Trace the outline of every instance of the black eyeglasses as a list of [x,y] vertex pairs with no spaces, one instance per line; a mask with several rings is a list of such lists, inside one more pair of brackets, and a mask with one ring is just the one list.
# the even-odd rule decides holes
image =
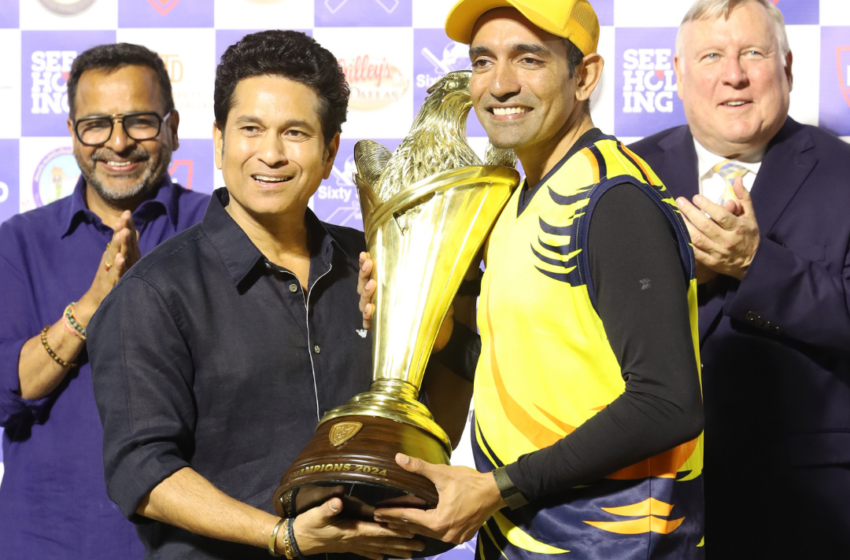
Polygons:
[[167,113],[163,118],[153,111],[127,114],[116,114],[108,116],[96,116],[83,118],[75,121],[74,130],[77,138],[83,145],[92,146],[104,144],[111,138],[116,120],[120,121],[127,136],[136,141],[151,140],[159,135],[163,122],[167,121],[172,113]]

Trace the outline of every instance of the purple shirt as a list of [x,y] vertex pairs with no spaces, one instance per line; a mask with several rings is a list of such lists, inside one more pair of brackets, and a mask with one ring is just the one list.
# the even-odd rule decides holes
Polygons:
[[[81,177],[72,195],[35,210],[14,216],[0,225],[0,424],[3,428],[3,456],[5,472],[0,489],[0,558],[17,558],[106,560],[142,558],[144,551],[133,526],[107,496],[102,459],[103,434],[94,399],[90,366],[85,348],[76,360],[80,365],[69,372],[58,388],[45,398],[30,401],[19,396],[18,360],[24,342],[58,320],[68,303],[78,300],[90,287],[105,248],[113,233],[84,203],[85,183]],[[139,248],[142,256],[163,241],[201,221],[210,196],[185,190],[166,177],[155,196],[141,204],[134,214],[135,226],[140,233]]]

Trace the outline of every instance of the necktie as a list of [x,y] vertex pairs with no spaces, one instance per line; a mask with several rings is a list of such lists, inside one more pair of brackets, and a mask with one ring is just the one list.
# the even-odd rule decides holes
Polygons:
[[721,199],[719,205],[723,206],[727,200],[737,200],[733,187],[734,183],[737,178],[742,177],[748,173],[748,169],[730,160],[724,160],[713,167],[714,171],[723,178],[725,184],[725,188]]

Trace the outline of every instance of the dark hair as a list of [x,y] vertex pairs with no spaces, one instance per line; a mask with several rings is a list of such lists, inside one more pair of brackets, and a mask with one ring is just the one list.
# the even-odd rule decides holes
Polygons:
[[164,64],[158,54],[143,46],[129,43],[116,43],[95,46],[85,51],[76,57],[72,65],[67,84],[67,90],[70,113],[70,117],[74,119],[76,93],[79,80],[85,71],[97,69],[109,71],[117,70],[125,66],[141,66],[149,68],[155,72],[159,86],[160,94],[165,114],[175,109],[170,80]]
[[214,111],[217,126],[223,133],[229,112],[233,105],[236,86],[241,80],[257,76],[272,75],[281,76],[308,86],[316,93],[320,100],[319,116],[326,145],[339,132],[346,119],[349,91],[345,76],[335,56],[312,38],[301,32],[289,30],[269,30],[248,35],[225,51],[217,68],[214,95]]
[[[584,58],[584,53],[574,44],[568,38],[563,38],[563,42],[567,52],[567,57],[569,77],[572,78]],[[590,115],[590,101],[589,99],[584,102],[583,107],[584,112]]]
[[563,38],[564,45],[567,51],[568,62],[569,78],[573,77],[578,67],[581,63],[584,57],[584,53],[573,43],[568,38]]

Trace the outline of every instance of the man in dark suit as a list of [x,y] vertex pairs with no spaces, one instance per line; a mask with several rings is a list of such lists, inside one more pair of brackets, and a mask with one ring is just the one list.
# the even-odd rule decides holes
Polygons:
[[685,17],[677,41],[676,71],[688,125],[664,131],[634,144],[631,148],[647,161],[673,193],[689,227],[700,272],[700,335],[705,411],[706,550],[709,558],[850,558],[850,252],[850,147],[822,130],[800,124],[788,117],[792,61],[781,13],[766,0],[699,0]]

